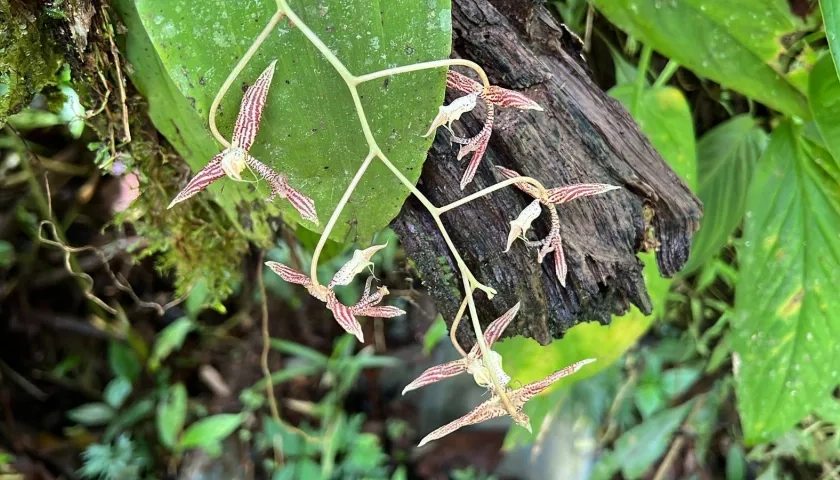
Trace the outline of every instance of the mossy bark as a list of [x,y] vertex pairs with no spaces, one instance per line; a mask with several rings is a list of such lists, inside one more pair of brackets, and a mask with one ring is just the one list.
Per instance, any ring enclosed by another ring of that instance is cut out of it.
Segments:
[[[484,161],[473,183],[462,192],[458,184],[466,164],[455,161],[456,146],[450,145],[448,134],[440,132],[424,166],[420,188],[436,205],[446,204],[499,181],[490,165],[500,165],[538,179],[548,187],[574,183],[606,183],[622,186],[622,190],[560,206],[561,228],[569,271],[566,288],[561,287],[553,273],[553,258],[547,257],[541,265],[536,262],[536,252],[517,241],[509,253],[503,253],[510,223],[531,200],[516,189],[504,189],[446,214],[443,221],[473,274],[500,293],[491,301],[479,291],[475,296],[482,324],[487,324],[520,300],[520,313],[504,334],[529,336],[544,344],[560,337],[577,322],[594,321],[608,323],[612,315],[626,313],[631,303],[647,314],[652,308],[642,275],[642,264],[635,253],[655,247],[660,274],[670,277],[682,268],[688,258],[691,236],[698,228],[703,206],[645,138],[626,110],[591,81],[578,41],[541,4],[519,0],[453,0],[454,56],[474,60],[485,68],[492,83],[525,92],[545,108],[543,113],[500,110]],[[455,263],[429,215],[417,201],[409,200],[393,224],[409,256],[414,259],[442,314],[450,324],[461,302],[462,285]],[[455,133],[469,137],[481,129],[481,119],[465,114]],[[546,211],[533,225],[531,235],[542,238],[548,230]],[[475,342],[468,322],[463,322],[457,335],[466,346]],[[459,95],[448,94],[447,102]],[[440,268],[441,260],[450,268]]]

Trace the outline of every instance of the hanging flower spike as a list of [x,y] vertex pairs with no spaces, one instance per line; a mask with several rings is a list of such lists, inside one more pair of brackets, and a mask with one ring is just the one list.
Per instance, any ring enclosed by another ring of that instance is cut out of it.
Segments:
[[356,275],[368,267],[373,267],[373,262],[369,261],[375,253],[387,246],[387,241],[384,245],[375,245],[363,250],[356,250],[350,260],[336,272],[328,286],[331,290],[335,285],[348,285]]
[[[517,235],[515,231],[525,225],[525,219],[520,221],[526,210],[532,206],[533,202],[521,213],[519,218],[511,223],[511,230],[505,252],[509,251],[513,241],[520,236],[524,238],[528,246],[540,248],[538,255],[538,262],[541,263],[547,254],[553,252],[555,260],[555,273],[562,287],[566,286],[567,269],[560,231],[560,221],[555,206],[579,198],[605,193],[621,187],[607,184],[575,184],[548,189],[542,195],[537,187],[523,182],[515,182],[515,186],[526,193],[540,203],[548,207],[551,219],[551,227],[549,233],[544,239],[537,241],[530,241],[522,235]],[[503,167],[496,167],[503,177],[510,179],[520,177],[519,173]]]
[[[404,388],[402,394],[459,374],[465,371],[471,372],[477,384],[483,387],[491,385],[487,371],[488,367],[481,360],[481,350],[476,342],[466,357],[429,368],[423,372],[420,376]],[[485,342],[490,349],[505,329],[516,315],[520,307],[520,303],[517,304],[491,323],[484,332]],[[506,386],[510,379],[501,368],[501,355],[491,349],[489,364],[495,370],[502,387]]]
[[475,106],[474,95],[481,99],[487,108],[487,115],[482,130],[475,137],[465,138],[453,136],[453,141],[462,145],[456,158],[460,160],[470,153],[474,153],[461,180],[460,184],[461,190],[472,181],[488,145],[494,121],[494,107],[544,111],[541,106],[526,96],[515,91],[496,86],[491,86],[485,89],[483,85],[460,73],[450,70],[447,74],[447,87],[468,95],[455,100],[448,106],[441,107],[429,130],[425,136],[429,135],[437,128],[444,125],[452,132],[451,127],[452,122],[459,119],[462,114],[472,110]]
[[524,237],[532,222],[541,214],[542,208],[539,199],[535,199],[526,208],[522,210],[520,214],[515,220],[510,222],[511,228],[508,236],[506,249],[503,252],[507,252],[516,238]]
[[287,198],[300,213],[303,218],[319,224],[313,201],[288,185],[285,177],[253,157],[248,153],[256,137],[276,64],[276,59],[262,73],[255,82],[245,91],[234,127],[230,147],[213,157],[210,162],[195,175],[169,205],[168,209],[194,196],[214,182],[226,175],[236,181],[242,181],[241,172],[248,166],[269,183],[271,192],[268,202],[276,197]]
[[[542,392],[559,379],[570,375],[576,372],[585,365],[594,362],[596,359],[586,359],[571,365],[548,376],[541,380],[526,385],[516,390],[508,390],[508,396],[515,410],[514,421],[519,425],[531,432],[530,420],[523,410],[524,404],[533,397]],[[480,423],[495,418],[501,417],[508,414],[499,396],[495,394],[489,399],[464,416],[432,432],[422,439],[418,446],[418,448],[434,440],[439,439],[465,426]]]

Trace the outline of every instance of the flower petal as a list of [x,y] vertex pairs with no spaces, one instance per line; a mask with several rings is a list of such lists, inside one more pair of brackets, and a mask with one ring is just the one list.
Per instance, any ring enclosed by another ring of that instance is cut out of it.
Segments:
[[358,321],[353,314],[350,308],[339,302],[333,295],[328,301],[327,306],[333,313],[334,317],[339,325],[346,331],[354,335],[362,343],[364,340],[362,328]]
[[217,180],[226,175],[221,165],[221,160],[229,150],[225,150],[212,158],[209,163],[198,172],[172,201],[166,209],[170,209],[175,205],[192,197]]
[[503,88],[498,86],[490,86],[482,95],[483,98],[497,106],[504,108],[515,108],[523,110],[530,110],[543,111],[544,109],[534,101],[520,92]]
[[307,286],[312,285],[312,282],[310,277],[287,266],[277,262],[272,261],[268,261],[264,263],[267,266],[284,280],[291,283]]
[[567,266],[562,245],[562,238],[558,235],[555,240],[556,244],[554,248],[555,266],[555,273],[561,285],[564,287],[566,286]]
[[456,99],[448,105],[438,107],[439,111],[426,134],[422,137],[427,137],[433,133],[438,127],[445,125],[451,132],[451,123],[461,118],[463,114],[473,110],[477,102],[478,94],[470,94]]
[[510,222],[510,230],[507,241],[505,252],[509,251],[510,248],[515,239],[525,235],[530,227],[532,222],[541,215],[542,207],[539,199],[535,199],[524,209],[521,212],[517,218]]
[[417,378],[405,387],[401,394],[405,395],[408,392],[430,384],[459,374],[467,370],[463,359],[453,361],[431,367],[426,370]]
[[339,269],[328,286],[331,288],[336,285],[347,285],[352,281],[355,276],[369,266],[374,264],[369,260],[375,253],[387,246],[387,241],[384,245],[375,245],[363,250],[356,250],[353,255],[352,259]]
[[545,390],[552,384],[561,378],[568,376],[577,372],[584,366],[597,360],[593,358],[589,358],[575,363],[551,374],[544,378],[535,382],[526,385],[514,391],[511,396],[511,400],[518,405],[522,405],[532,398]]
[[600,194],[617,189],[621,187],[607,184],[574,184],[566,186],[553,188],[546,191],[548,202],[552,204],[561,204],[578,198]]
[[252,145],[257,134],[261,117],[265,104],[270,84],[274,73],[276,60],[265,69],[255,82],[246,91],[242,100],[233,133],[232,138],[232,144],[240,147],[247,151]]
[[456,420],[435,430],[422,439],[418,446],[420,447],[431,441],[441,438],[465,426],[480,423],[495,418],[503,416],[507,413],[501,405],[498,397],[494,396],[486,401],[467,414]]
[[[539,189],[535,186],[528,183],[518,182],[513,184],[519,189],[534,198],[541,198]],[[517,172],[497,165],[497,169],[505,178],[510,179],[516,178],[522,176]]]
[[373,307],[369,307],[359,312],[358,315],[370,317],[383,318],[392,318],[404,315],[407,313],[403,310],[393,306],[375,306]]
[[517,302],[513,307],[495,320],[485,329],[484,334],[485,341],[490,348],[500,337],[503,332],[517,314],[520,308],[521,302]]
[[475,152],[460,182],[461,191],[472,181],[488,145],[492,130],[492,106],[488,111],[488,122],[479,134],[471,139],[460,148],[457,158],[460,160],[470,152]]
[[484,89],[482,84],[464,75],[450,69],[447,73],[447,80],[446,87],[465,93],[481,93]]
[[274,171],[274,170],[250,155],[246,155],[246,163],[260,176],[268,182],[271,192],[270,196],[265,200],[270,202],[276,197],[288,199],[294,208],[298,211],[302,218],[311,221],[317,225],[319,224],[314,201],[297,190],[289,186],[285,176]]
[[505,388],[511,379],[502,368],[502,357],[497,351],[489,350],[489,360],[482,358],[477,358],[467,363],[467,370],[473,377],[477,385],[487,388],[493,388],[494,386],[490,374],[490,370],[493,371],[502,388]]

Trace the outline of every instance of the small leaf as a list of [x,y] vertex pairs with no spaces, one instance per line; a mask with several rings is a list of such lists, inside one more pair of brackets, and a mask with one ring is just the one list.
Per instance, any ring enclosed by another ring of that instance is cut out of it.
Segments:
[[746,468],[747,468],[745,455],[741,446],[736,443],[729,448],[726,458],[726,480],[744,480],[746,477]]
[[187,409],[187,392],[185,387],[181,382],[169,388],[165,398],[158,404],[156,420],[159,439],[163,445],[171,449],[175,447],[177,438],[183,428],[186,419]]
[[616,440],[613,453],[613,458],[617,463],[626,478],[632,479],[641,478],[647,469],[664,454],[672,439],[672,435],[676,432],[695,401],[692,401],[681,406],[660,412],[622,434],[620,438]]
[[782,434],[829,399],[840,378],[837,362],[840,357],[840,321],[836,312],[840,311],[840,297],[834,292],[840,281],[840,238],[836,232],[840,221],[840,165],[829,153],[804,138],[799,127],[788,121],[780,124],[773,133],[770,144],[759,162],[748,195],[743,240],[737,250],[740,274],[735,290],[735,310],[731,320],[733,349],[740,357],[740,367],[736,371],[736,396],[747,445],[770,441]]
[[830,51],[836,76],[840,77],[840,0],[820,0],[819,4],[821,9]]
[[132,390],[132,384],[126,377],[116,377],[108,383],[103,393],[103,397],[106,403],[115,409],[119,409]]
[[108,346],[108,351],[109,365],[112,371],[116,376],[126,378],[132,383],[139,377],[142,367],[134,350],[127,344],[117,341],[111,341]]
[[423,345],[423,352],[425,355],[429,355],[434,347],[448,334],[448,331],[446,323],[442,316],[438,314],[424,336]]
[[308,360],[314,364],[326,366],[329,359],[327,356],[311,348],[289,341],[278,339],[270,339],[270,347],[292,356],[296,356],[300,358]]
[[657,385],[648,383],[643,383],[637,387],[634,396],[634,403],[641,414],[643,419],[645,419],[662,409],[666,402],[665,396]]
[[735,3],[725,0],[593,0],[594,5],[611,22],[638,40],[696,73],[742,93],[786,114],[807,118],[809,114],[805,97],[779,73],[783,67],[777,63],[783,56],[782,38],[796,31],[800,23],[792,14],[785,0],[745,0]]
[[699,230],[693,238],[689,261],[680,274],[686,275],[703,265],[712,257],[717,254],[742,220],[746,206],[746,195],[755,165],[766,147],[768,139],[767,134],[757,126],[755,119],[746,114],[734,117],[704,134],[698,143],[698,169],[699,183],[697,194],[703,203],[704,211]]
[[149,359],[149,369],[156,370],[160,367],[160,363],[174,351],[181,348],[189,332],[196,328],[195,324],[189,317],[181,317],[166,327],[158,334]]
[[95,426],[104,425],[114,418],[114,411],[109,405],[102,403],[88,403],[67,412],[68,417],[75,422],[88,426]]
[[216,444],[230,435],[239,427],[243,420],[242,415],[236,414],[218,414],[200,420],[192,424],[183,432],[178,445],[180,449],[186,449],[200,447],[204,448]]

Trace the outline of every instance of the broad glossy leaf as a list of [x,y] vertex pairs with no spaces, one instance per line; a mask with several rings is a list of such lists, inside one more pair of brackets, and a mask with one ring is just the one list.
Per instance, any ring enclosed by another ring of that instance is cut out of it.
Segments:
[[[613,317],[611,324],[606,326],[595,322],[579,324],[568,331],[563,339],[556,340],[546,346],[542,346],[532,339],[521,337],[508,338],[496,343],[494,349],[504,357],[504,369],[513,379],[525,384],[538,380],[565,366],[586,358],[596,358],[595,362],[571,376],[561,379],[543,393],[529,402],[529,416],[534,410],[543,414],[531,417],[534,434],[530,435],[523,429],[512,429],[510,435],[516,435],[516,441],[532,440],[538,432],[548,410],[533,405],[550,398],[550,393],[562,385],[568,385],[595,375],[612,364],[646,332],[654,320],[655,315],[645,316],[633,306],[629,313],[621,317]],[[653,253],[639,255],[645,264],[644,276],[654,307],[654,312],[662,312],[671,280],[660,277]]]
[[840,78],[840,0],[820,0],[820,6],[826,31],[826,35],[828,42],[835,69],[835,73]]
[[[220,131],[229,137],[242,98],[241,87],[252,83],[275,57],[278,62],[252,155],[279,172],[287,174],[290,185],[315,200],[322,228],[368,151],[348,88],[339,75],[299,31],[284,20],[264,43],[225,96],[217,118]],[[221,84],[276,10],[273,1],[243,2],[227,0],[189,1],[136,0],[137,12],[153,46],[178,95],[191,104],[182,117],[172,119],[184,142],[176,145],[195,172],[222,149],[211,139],[207,126],[209,107]],[[290,2],[293,9],[354,74],[449,57],[451,41],[450,0],[399,2],[369,2],[362,0],[348,0],[318,4],[298,0]],[[416,181],[432,139],[421,137],[442,102],[445,82],[444,68],[373,81],[359,88],[373,134],[386,154],[412,181]],[[341,242],[359,237],[365,243],[397,214],[408,192],[379,161],[374,163],[356,190],[331,237]],[[243,207],[253,215],[258,215],[268,191],[266,184],[249,185],[224,179],[210,187],[225,208]],[[278,200],[269,205],[269,211],[279,207],[294,218],[299,218],[287,201]],[[316,228],[308,222],[301,223],[308,228]]]
[[777,59],[783,52],[781,40],[784,35],[795,31],[799,23],[790,12],[786,0],[743,0],[736,2],[725,0],[592,0],[596,7],[615,25],[667,57],[673,59],[696,73],[742,93],[784,113],[805,117],[809,115],[805,98],[777,69]]
[[681,273],[686,274],[701,266],[713,256],[718,253],[743,218],[747,192],[755,165],[766,147],[768,136],[757,124],[751,116],[745,114],[733,118],[704,134],[698,143],[698,175],[699,179],[697,193],[704,206],[704,213],[699,231],[694,235],[689,261]]
[[643,132],[670,166],[688,185],[692,191],[696,191],[697,183],[697,164],[696,143],[691,114],[688,104],[682,92],[672,87],[663,87],[644,89],[641,93],[641,97],[636,99],[636,85],[620,85],[610,90],[609,94],[621,102],[628,110]]
[[737,252],[741,271],[736,288],[735,311],[731,324],[734,330],[733,349],[740,358],[740,367],[736,372],[738,405],[747,444],[771,441],[831,398],[831,393],[840,380],[840,342],[840,298],[837,294],[837,286],[840,282],[840,169],[837,162],[827,152],[803,138],[801,128],[785,121],[777,127],[766,150],[757,167],[748,195],[743,241]]
[[809,99],[814,121],[818,128],[825,146],[835,159],[840,160],[840,79],[837,75],[831,56],[825,55],[815,66],[809,78]]

